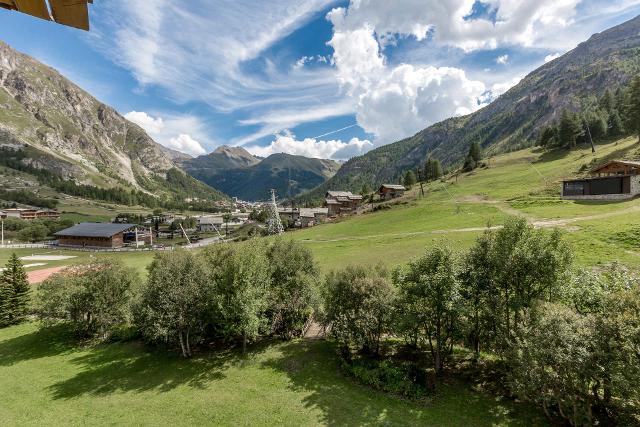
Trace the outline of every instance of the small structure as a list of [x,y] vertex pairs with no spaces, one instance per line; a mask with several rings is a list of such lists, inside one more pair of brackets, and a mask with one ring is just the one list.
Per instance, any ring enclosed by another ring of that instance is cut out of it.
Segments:
[[[55,233],[59,246],[85,248],[120,248],[132,238],[135,242],[136,224],[91,223],[81,223],[74,226]],[[124,238],[127,234],[127,239]],[[139,241],[141,236],[138,236]]]
[[301,228],[311,227],[319,224],[325,221],[328,215],[328,208],[301,208],[298,223]]
[[378,191],[379,196],[381,200],[388,200],[399,197],[403,196],[406,189],[403,185],[393,184],[382,184]]
[[328,216],[334,217],[334,216],[350,214],[356,211],[362,201],[363,197],[360,195],[355,195],[350,192],[344,191],[328,191],[325,196],[325,205],[328,210]]
[[12,208],[3,210],[6,217],[16,218],[24,220],[43,219],[57,219],[60,217],[60,213],[56,210],[40,209],[13,208]]
[[197,232],[215,232],[220,230],[224,224],[224,220],[222,216],[202,216],[198,218]]
[[590,172],[591,177],[587,178],[568,180],[563,181],[562,188],[562,196],[564,199],[581,200],[620,200],[632,198],[640,194],[640,161],[631,161],[615,160],[607,163],[594,169]]

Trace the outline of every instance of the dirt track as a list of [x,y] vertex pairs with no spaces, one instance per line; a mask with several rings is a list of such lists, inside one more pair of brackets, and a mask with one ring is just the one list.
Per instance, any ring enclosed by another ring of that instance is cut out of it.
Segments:
[[66,267],[62,266],[63,267],[55,267],[31,271],[27,273],[27,277],[30,284],[36,284],[41,282],[45,280],[52,275],[64,269]]

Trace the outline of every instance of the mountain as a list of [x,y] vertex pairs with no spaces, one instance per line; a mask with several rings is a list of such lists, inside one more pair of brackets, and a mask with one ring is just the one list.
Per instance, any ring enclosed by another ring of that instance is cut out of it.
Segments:
[[359,191],[364,184],[376,186],[384,182],[396,182],[403,172],[421,166],[428,154],[438,159],[445,165],[459,164],[466,154],[471,143],[477,140],[488,153],[498,153],[532,145],[540,129],[559,117],[562,109],[578,110],[581,100],[595,95],[601,96],[607,88],[614,89],[624,84],[640,72],[640,16],[596,35],[564,55],[545,64],[528,75],[515,86],[490,104],[470,115],[452,118],[429,127],[408,138],[376,149],[346,162],[335,176],[311,192],[298,198],[302,201],[319,200],[327,189]]
[[[142,128],[127,120],[112,108],[100,102],[53,69],[24,54],[19,53],[0,40],[0,148],[4,147],[4,157],[10,156],[10,151],[20,151],[19,155],[11,154],[32,173],[46,170],[48,182],[71,181],[77,185],[108,189],[122,189],[159,198],[182,199],[189,196],[216,199],[224,198],[222,194],[190,177],[177,167],[176,160],[183,156],[161,146],[148,136]],[[59,187],[70,188],[68,183]]]
[[245,200],[264,200],[268,198],[270,189],[275,189],[279,198],[288,198],[309,190],[321,184],[335,174],[339,167],[339,163],[331,160],[317,159],[280,153],[271,155],[263,160],[251,155],[245,150],[241,148],[220,147],[214,153],[181,163],[186,171],[193,176],[229,195]]
[[208,182],[214,177],[227,170],[249,167],[259,163],[261,159],[252,155],[242,147],[231,147],[224,145],[219,147],[210,154],[199,156],[195,158],[190,158],[179,161],[180,165],[192,176],[204,182]]

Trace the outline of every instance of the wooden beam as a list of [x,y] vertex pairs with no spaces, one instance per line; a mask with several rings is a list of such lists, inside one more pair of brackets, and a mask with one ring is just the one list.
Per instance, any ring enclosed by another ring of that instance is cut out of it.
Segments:
[[87,0],[49,0],[52,15],[56,23],[58,23],[85,30],[89,30],[89,21]]
[[0,4],[10,9],[14,10],[37,17],[46,20],[50,21],[51,19],[45,0],[0,0]]

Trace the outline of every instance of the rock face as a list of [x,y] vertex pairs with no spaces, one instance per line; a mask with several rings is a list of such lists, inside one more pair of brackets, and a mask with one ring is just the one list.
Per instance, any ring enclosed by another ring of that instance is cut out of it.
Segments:
[[54,163],[70,168],[77,181],[100,186],[116,184],[146,190],[145,183],[151,179],[165,178],[167,171],[175,167],[172,157],[165,149],[150,138],[143,129],[127,120],[112,108],[100,102],[54,70],[23,54],[17,52],[0,40],[0,144],[11,139],[38,149],[48,158],[49,166]]
[[606,89],[614,89],[626,83],[640,72],[640,16],[625,23],[595,35],[564,55],[545,64],[528,75],[514,87],[487,106],[468,116],[452,118],[431,126],[408,138],[376,149],[362,156],[348,160],[332,179],[303,197],[310,200],[319,199],[328,188],[359,191],[363,184],[380,184],[386,181],[394,183],[403,171],[414,169],[425,161],[426,155],[430,154],[445,164],[453,164],[463,159],[471,143],[477,141],[487,150],[498,152],[529,145],[536,139],[538,130],[556,119],[564,108],[578,110],[579,100],[588,96],[601,96]]

